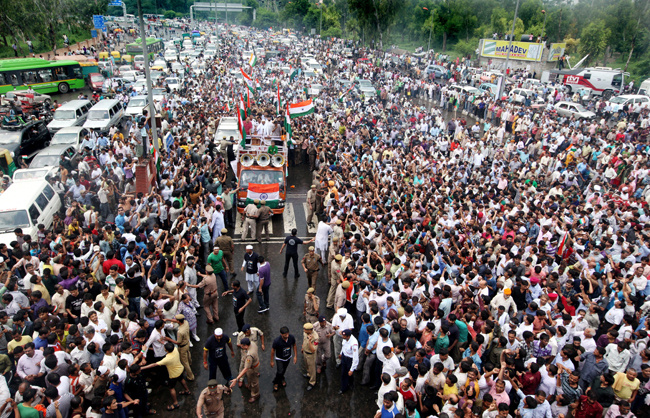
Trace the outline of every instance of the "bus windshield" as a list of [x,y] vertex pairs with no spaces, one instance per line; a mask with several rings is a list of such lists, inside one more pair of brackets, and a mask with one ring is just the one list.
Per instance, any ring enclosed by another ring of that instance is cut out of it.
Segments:
[[249,183],[262,184],[273,184],[280,183],[280,192],[284,192],[284,172],[281,170],[245,170],[241,172],[240,188],[247,189]]

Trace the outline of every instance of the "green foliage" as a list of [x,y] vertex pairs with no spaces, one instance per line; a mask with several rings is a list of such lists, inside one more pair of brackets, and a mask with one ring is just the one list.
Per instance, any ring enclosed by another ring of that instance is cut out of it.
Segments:
[[177,14],[172,10],[168,10],[163,13],[164,17],[168,19],[172,19],[176,18]]
[[464,40],[460,40],[455,44],[454,50],[462,56],[475,56],[476,50],[478,46],[479,42],[479,38],[472,38],[468,41]]
[[581,34],[579,51],[581,55],[590,54],[586,62],[595,62],[605,51],[607,47],[607,43],[611,33],[610,29],[606,27],[605,20],[600,19],[591,23],[582,30]]

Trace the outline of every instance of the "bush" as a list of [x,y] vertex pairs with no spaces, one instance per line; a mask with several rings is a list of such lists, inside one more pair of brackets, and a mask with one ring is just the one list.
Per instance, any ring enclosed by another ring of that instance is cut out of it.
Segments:
[[454,50],[458,52],[461,56],[466,56],[475,54],[475,52],[479,45],[479,40],[476,38],[471,38],[469,41],[461,40],[456,43]]

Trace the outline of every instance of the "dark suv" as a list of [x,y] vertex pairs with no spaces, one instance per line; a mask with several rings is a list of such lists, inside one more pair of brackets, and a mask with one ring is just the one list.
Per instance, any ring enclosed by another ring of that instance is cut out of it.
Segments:
[[4,148],[11,152],[14,157],[22,156],[31,157],[40,150],[47,147],[51,140],[51,135],[44,121],[37,120],[14,126],[10,126],[4,125],[0,126],[0,148]]

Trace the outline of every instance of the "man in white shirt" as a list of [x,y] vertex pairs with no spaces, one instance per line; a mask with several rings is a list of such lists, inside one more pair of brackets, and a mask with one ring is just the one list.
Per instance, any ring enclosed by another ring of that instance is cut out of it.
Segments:
[[39,364],[44,358],[42,351],[35,349],[34,343],[30,342],[24,345],[24,353],[17,362],[16,374],[22,378],[32,384],[37,383],[42,376],[40,373],[40,366]]
[[382,349],[382,353],[384,357],[384,360],[382,368],[382,373],[385,373],[391,376],[395,377],[397,369],[401,366],[399,360],[396,355],[392,352],[392,348],[388,346],[384,346]]
[[339,308],[336,315],[332,318],[332,326],[336,333],[333,338],[334,346],[334,355],[336,359],[337,368],[341,364],[341,360],[339,357],[341,350],[343,339],[342,332],[345,330],[350,330],[354,328],[354,323],[352,317],[347,313],[347,309],[343,308]]
[[359,351],[358,342],[352,334],[350,329],[345,329],[342,333],[343,342],[341,350],[341,389],[338,394],[344,394],[351,386],[351,379],[355,370],[357,369],[359,361]]

